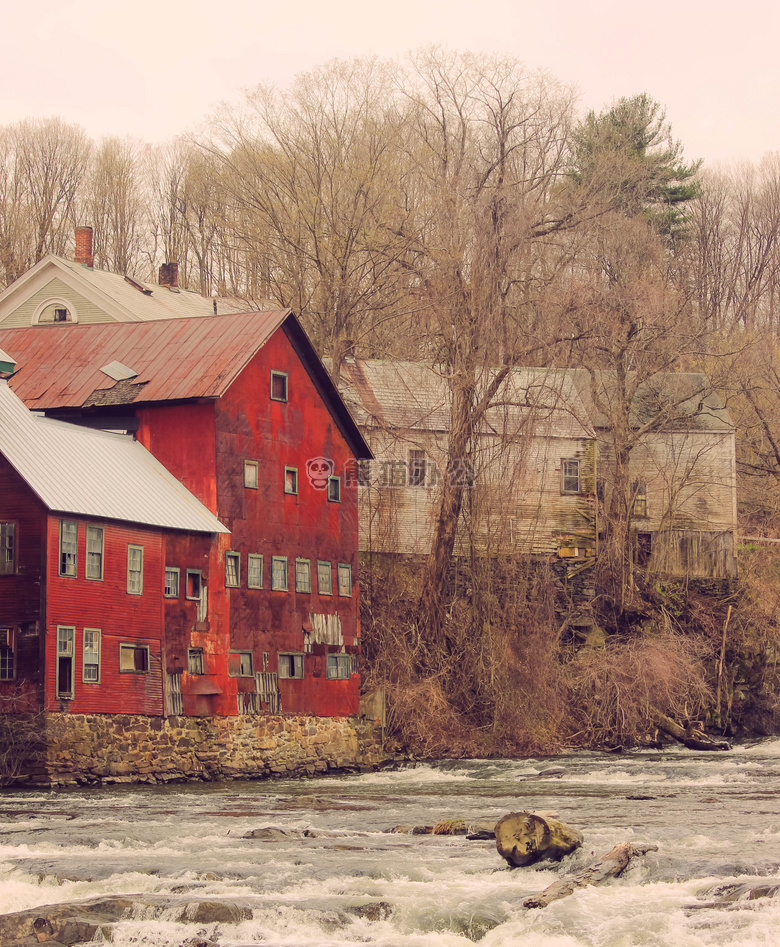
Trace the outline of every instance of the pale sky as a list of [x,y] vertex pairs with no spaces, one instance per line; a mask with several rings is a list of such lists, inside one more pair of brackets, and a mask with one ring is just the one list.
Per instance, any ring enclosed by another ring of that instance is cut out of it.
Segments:
[[686,159],[704,158],[707,165],[745,159],[758,162],[766,153],[780,149],[780,4],[775,0],[655,0],[548,0],[393,0],[383,3],[349,0],[132,0],[30,0],[5,6],[2,15],[4,41],[0,67],[0,126],[28,117],[56,116],[81,125],[93,139],[115,134],[159,143],[196,127],[221,100],[238,101],[242,89],[267,81],[284,87],[298,73],[333,59],[370,55],[392,58],[433,42],[451,49],[511,54],[533,69],[540,67],[579,90],[581,111],[604,108],[615,98],[646,92],[665,106],[675,137],[683,142]]

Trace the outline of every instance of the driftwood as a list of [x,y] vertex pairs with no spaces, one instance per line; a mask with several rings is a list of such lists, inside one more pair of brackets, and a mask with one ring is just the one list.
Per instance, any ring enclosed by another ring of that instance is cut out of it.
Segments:
[[656,727],[674,738],[690,749],[697,750],[731,750],[730,743],[723,741],[714,741],[701,731],[692,727],[685,729],[670,718],[654,708],[651,708],[653,722]]
[[628,842],[624,842],[617,845],[608,853],[600,857],[591,865],[556,881],[540,894],[527,898],[523,903],[526,908],[540,908],[572,894],[575,890],[599,883],[611,877],[618,877],[627,866],[632,856],[644,854],[648,851],[656,851],[658,846],[635,846]]
[[582,834],[570,826],[555,819],[524,811],[508,814],[498,821],[495,827],[496,846],[499,853],[512,867],[521,867],[544,859],[557,860],[579,847],[583,840]]

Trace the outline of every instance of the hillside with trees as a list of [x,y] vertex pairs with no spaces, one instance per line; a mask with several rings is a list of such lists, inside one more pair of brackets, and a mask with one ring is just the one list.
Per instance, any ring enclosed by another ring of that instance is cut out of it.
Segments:
[[[289,89],[257,87],[235,108],[212,115],[202,131],[158,147],[112,138],[97,142],[57,119],[30,120],[0,129],[0,287],[9,284],[48,253],[71,256],[75,224],[93,226],[95,267],[154,281],[160,262],[177,261],[180,285],[203,294],[236,297],[249,308],[293,307],[337,380],[348,357],[418,360],[442,366],[452,409],[445,464],[480,472],[478,432],[501,396],[502,382],[517,367],[577,368],[589,378],[593,402],[608,424],[606,534],[595,576],[592,632],[584,641],[560,618],[550,567],[519,555],[484,556],[455,545],[474,523],[476,495],[468,478],[443,477],[432,550],[423,563],[367,559],[362,572],[364,681],[387,692],[390,731],[418,755],[538,753],[566,745],[620,744],[652,736],[655,711],[723,731],[780,732],[778,591],[780,574],[780,383],[776,334],[780,329],[780,159],[770,154],[759,165],[711,169],[684,154],[661,105],[645,92],[618,98],[600,113],[579,114],[574,90],[513,60],[431,49],[411,54],[402,64],[369,60],[332,63],[299,77]],[[739,579],[714,590],[661,578],[642,566],[631,547],[629,523],[636,497],[628,462],[648,434],[669,431],[676,405],[661,402],[636,425],[630,414],[637,392],[670,372],[706,372],[737,424],[737,470],[742,544]]]

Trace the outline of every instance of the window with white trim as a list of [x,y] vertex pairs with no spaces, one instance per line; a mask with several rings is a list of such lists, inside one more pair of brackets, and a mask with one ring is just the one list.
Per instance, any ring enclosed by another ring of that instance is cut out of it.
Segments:
[[0,628],[0,681],[6,681],[13,680],[15,676],[14,645],[14,630],[8,627]]
[[561,491],[565,494],[578,494],[581,492],[580,485],[580,461],[577,459],[562,459],[561,464]]
[[237,552],[227,552],[225,558],[225,583],[227,587],[239,587],[240,583],[240,554]]
[[296,559],[296,592],[311,593],[311,565],[309,559]]
[[75,577],[77,573],[78,524],[74,521],[62,520],[60,524],[60,541],[59,574],[62,576]]
[[332,570],[330,561],[318,561],[317,566],[318,592],[322,595],[332,595]]
[[127,571],[127,593],[132,594],[141,595],[143,591],[143,546],[129,544],[128,548]]
[[344,597],[352,597],[352,578],[351,565],[342,563],[339,563],[337,568],[338,570],[338,595]]
[[10,575],[16,573],[16,523],[12,522],[2,522],[0,525],[0,575]]
[[100,675],[101,631],[97,629],[91,629],[85,628],[83,632],[82,665],[82,680],[86,683],[100,683]]
[[179,598],[179,590],[180,572],[179,568],[166,566],[164,578],[164,597],[169,598]]
[[259,589],[263,588],[263,556],[259,554],[249,554],[247,558],[248,562],[247,573],[247,584],[248,588]]
[[56,696],[60,699],[72,699],[74,695],[74,649],[75,627],[67,626],[57,626],[57,654],[56,677]]
[[87,579],[96,580],[103,580],[103,574],[104,542],[104,531],[102,527],[92,526],[88,525],[86,529],[86,563],[85,574]]
[[275,590],[287,591],[288,585],[288,563],[286,557],[272,557],[272,589]]

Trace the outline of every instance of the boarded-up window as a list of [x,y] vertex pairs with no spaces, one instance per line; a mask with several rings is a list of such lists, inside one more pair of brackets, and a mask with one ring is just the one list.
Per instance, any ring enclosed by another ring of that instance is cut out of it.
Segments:
[[202,648],[192,648],[188,650],[188,673],[195,675],[202,675],[204,672],[204,653]]
[[263,559],[262,555],[256,554],[248,554],[248,561],[247,584],[249,588],[258,589],[262,588],[263,582]]
[[271,371],[271,399],[277,401],[287,402],[288,398],[288,377],[286,373],[277,371]]
[[246,460],[244,463],[244,487],[252,489],[258,489],[258,462]]
[[286,591],[288,586],[287,573],[287,561],[286,557],[272,557],[272,589]]
[[228,670],[231,677],[253,676],[253,657],[252,652],[244,651],[231,651],[228,656]]
[[351,597],[352,593],[352,582],[351,565],[340,563],[338,565],[338,592],[339,596],[347,597]]
[[310,560],[306,559],[296,559],[296,592],[311,593],[311,573]]
[[322,595],[332,595],[332,578],[331,563],[324,561],[317,561],[318,592]]

